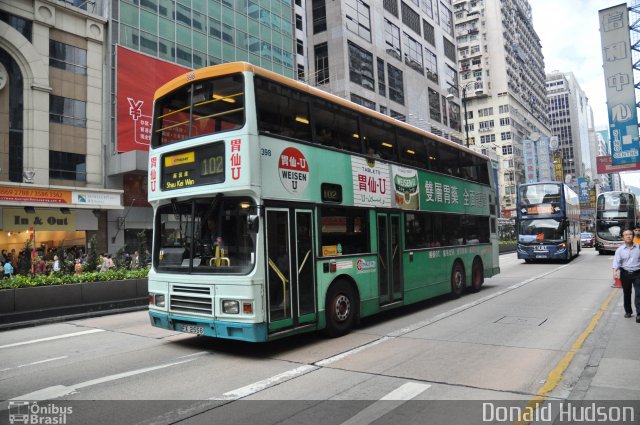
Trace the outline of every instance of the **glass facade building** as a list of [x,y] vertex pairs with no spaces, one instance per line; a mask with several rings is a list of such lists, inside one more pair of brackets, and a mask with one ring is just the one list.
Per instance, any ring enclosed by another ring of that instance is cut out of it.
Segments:
[[118,0],[113,2],[112,42],[134,50],[190,68],[197,68],[232,61],[246,61],[288,77],[294,77],[293,8],[290,0]]

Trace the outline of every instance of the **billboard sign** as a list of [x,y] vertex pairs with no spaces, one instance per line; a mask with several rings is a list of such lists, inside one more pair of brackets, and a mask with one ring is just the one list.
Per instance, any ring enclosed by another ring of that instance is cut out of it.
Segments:
[[117,152],[127,152],[137,150],[148,151],[151,134],[151,119],[154,93],[158,87],[172,79],[190,70],[190,69],[130,50],[121,46],[117,46],[117,143],[116,148]]
[[638,125],[632,65],[629,23],[629,16],[626,2],[619,5],[599,11],[600,29],[608,112],[612,162],[615,165],[634,163],[640,161],[640,143],[638,139]]
[[603,174],[616,173],[624,171],[635,171],[640,170],[640,163],[633,163],[617,165],[613,165],[611,156],[605,155],[607,156],[597,156],[596,158],[597,174]]

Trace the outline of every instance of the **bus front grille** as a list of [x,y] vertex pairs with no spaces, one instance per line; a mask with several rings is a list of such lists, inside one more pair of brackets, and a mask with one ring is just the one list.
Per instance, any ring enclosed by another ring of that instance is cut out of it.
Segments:
[[173,291],[182,293],[201,294],[210,294],[211,288],[208,286],[191,286],[177,285],[173,285]]
[[170,301],[170,310],[174,312],[205,314],[211,315],[213,313],[212,308],[212,300],[208,298],[197,297],[182,295],[171,294]]

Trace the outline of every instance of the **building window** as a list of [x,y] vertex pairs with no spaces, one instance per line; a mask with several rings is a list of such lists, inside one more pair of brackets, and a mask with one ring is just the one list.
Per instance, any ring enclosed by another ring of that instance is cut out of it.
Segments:
[[487,108],[479,109],[478,112],[478,116],[481,117],[487,117],[493,115],[493,108],[491,107]]
[[429,23],[425,20],[423,20],[423,32],[424,32],[423,36],[425,40],[433,46],[435,47],[435,31],[434,26]]
[[510,125],[510,118],[506,117],[508,118],[500,118],[500,126],[506,126]]
[[350,81],[360,85],[365,88],[375,92],[374,84],[373,55],[369,52],[363,49],[351,42],[348,42],[349,50],[349,59]]
[[446,74],[446,82],[448,87],[449,93],[457,91],[458,89],[457,82],[458,84],[458,75],[457,71],[447,64],[445,68]]
[[391,13],[393,16],[398,17],[398,4],[397,0],[383,0],[383,5],[384,9]]
[[312,5],[313,33],[316,34],[321,32],[326,31],[327,27],[326,22],[326,11],[325,0],[313,0]]
[[431,18],[433,18],[433,11],[432,0],[422,0],[421,3],[422,10]]
[[295,16],[295,23],[296,29],[302,31],[303,29],[303,20],[301,15],[297,14]]
[[50,95],[50,122],[78,127],[86,127],[86,102],[54,95]]
[[298,39],[296,41],[296,48],[297,54],[305,56],[304,55],[304,43],[302,40]]
[[298,64],[297,67],[297,76],[298,80],[303,81],[305,80],[305,70],[304,65],[300,64]]
[[435,54],[428,49],[425,49],[425,67],[427,71],[427,77],[431,80],[437,83],[438,81],[437,62],[437,58]]
[[499,105],[499,112],[500,114],[504,113],[508,113],[509,111],[509,105],[507,104],[505,105]]
[[502,154],[505,155],[509,155],[513,154],[512,147],[512,145],[506,145],[502,146]]
[[440,2],[440,22],[441,26],[446,33],[453,36],[452,13],[444,4],[445,3]]
[[435,121],[440,122],[442,121],[440,105],[440,97],[438,92],[430,88],[429,87],[428,92],[430,119]]
[[488,143],[495,142],[495,134],[489,134],[491,135],[486,135],[480,136],[481,145],[483,143]]
[[49,153],[49,179],[70,180],[84,182],[86,181],[86,155],[50,150]]
[[405,115],[393,110],[390,110],[390,115],[391,117],[400,121],[406,122],[406,117]]
[[377,57],[378,86],[378,90],[379,94],[386,97],[386,87],[385,68],[385,64],[383,60]]
[[314,47],[315,64],[316,78],[316,85],[321,85],[326,84],[330,82],[329,67],[328,48],[327,43],[322,43]]
[[486,121],[480,121],[479,124],[479,129],[482,130],[489,130],[493,128],[494,126],[494,120],[488,120]]
[[22,35],[28,40],[32,43],[32,32],[33,34],[32,26],[33,26],[32,22],[21,17],[16,16],[0,10],[0,21],[4,22],[17,31]]
[[380,114],[381,113],[386,115],[387,113],[388,112],[386,107],[381,105],[379,107]]
[[348,0],[345,2],[346,10],[346,26],[348,30],[358,35],[367,41],[371,42],[371,35],[370,12],[369,6],[365,4],[362,0]]
[[502,141],[511,140],[511,132],[501,132],[501,139]]
[[455,45],[445,37],[443,37],[443,41],[444,49],[445,56],[453,62],[456,62],[456,52]]
[[393,24],[389,21],[385,19],[385,42],[387,47],[386,51],[400,61],[401,59],[400,31],[398,27]]
[[365,98],[352,93],[351,96],[351,101],[355,103],[363,106],[373,110],[375,111],[376,109],[376,103]]
[[422,45],[412,38],[408,34],[404,33],[404,59],[406,64],[413,69],[422,74],[424,74],[423,61]]
[[400,69],[396,68],[390,64],[387,64],[388,68],[388,75],[389,97],[392,100],[400,104],[404,105],[403,73]]
[[54,40],[50,40],[50,47],[49,54],[50,58],[49,63],[50,67],[58,68],[82,75],[87,75],[87,50],[73,46],[60,42]]
[[420,22],[420,18],[419,14],[406,4],[407,3],[402,2],[402,22],[419,35],[421,35]]

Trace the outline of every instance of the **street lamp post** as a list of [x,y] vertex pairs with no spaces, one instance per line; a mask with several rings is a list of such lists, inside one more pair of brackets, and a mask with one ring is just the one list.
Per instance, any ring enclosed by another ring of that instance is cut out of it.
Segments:
[[[469,138],[468,118],[467,109],[467,104],[468,100],[467,95],[467,90],[470,85],[475,83],[475,81],[471,81],[461,86],[456,84],[457,89],[462,88],[462,95],[461,100],[463,104],[464,118],[465,133],[466,141],[466,146],[468,149],[470,145]],[[446,97],[450,102],[454,97],[453,92],[457,90],[450,86],[449,93]],[[477,94],[481,92],[481,90],[476,90]]]
[[469,133],[468,124],[467,105],[467,101],[466,92],[468,84],[467,84],[463,86],[462,91],[462,99],[464,114],[465,135],[466,139],[466,147],[469,148]]

